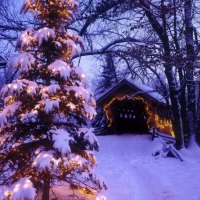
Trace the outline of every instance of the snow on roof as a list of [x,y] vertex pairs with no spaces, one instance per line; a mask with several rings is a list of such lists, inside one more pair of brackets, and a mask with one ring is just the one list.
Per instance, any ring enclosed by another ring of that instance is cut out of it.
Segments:
[[166,103],[165,98],[159,93],[155,91],[156,90],[148,86],[141,83],[135,82],[131,82],[130,80],[124,79],[122,80],[113,86],[105,92],[98,97],[97,96],[97,101],[101,101],[102,98],[107,95],[113,91],[117,89],[122,85],[124,84],[128,84],[133,87],[138,89],[139,91],[131,95],[133,96],[143,94],[145,94],[149,96],[155,100],[161,103],[167,104]]
[[138,88],[142,91],[150,96],[156,100],[160,101],[158,102],[166,103],[165,98],[159,93],[155,91],[156,90],[146,85],[140,83],[134,82],[135,83],[130,83],[132,84]]

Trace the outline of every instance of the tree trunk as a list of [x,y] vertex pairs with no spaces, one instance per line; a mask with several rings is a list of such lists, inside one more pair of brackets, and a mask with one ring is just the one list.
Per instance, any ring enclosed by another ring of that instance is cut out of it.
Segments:
[[[172,121],[173,129],[175,133],[176,139],[176,147],[179,149],[183,147],[184,147],[183,128],[182,129],[181,109],[179,99],[179,97],[177,93],[177,88],[176,79],[174,75],[174,73],[172,69],[172,63],[170,63],[170,59],[171,55],[170,50],[170,45],[167,30],[166,17],[164,12],[161,17],[162,19],[162,24],[159,23],[150,7],[149,2],[145,0],[140,0],[140,2],[143,7],[145,13],[153,29],[161,40],[165,54],[164,57],[164,62],[165,74],[167,78],[168,83],[171,102],[172,106],[171,105],[173,117]],[[164,3],[164,2],[165,1],[161,2]]]
[[199,82],[198,89],[198,93],[197,108],[197,114],[196,117],[197,115],[196,119],[197,117],[196,124],[197,131],[196,140],[199,145],[200,143],[200,84]]
[[[159,31],[159,34],[158,34],[162,42],[165,54],[164,56],[164,60],[165,64],[164,65],[165,69],[165,73],[168,83],[169,87],[169,91],[171,102],[171,106],[173,117],[172,122],[173,128],[176,138],[176,148],[179,149],[183,148],[184,146],[183,123],[182,125],[181,109],[179,95],[177,89],[177,83],[175,75],[173,69],[171,61],[171,51],[169,38],[167,28],[167,22],[166,15],[163,11],[161,18],[162,18],[162,25]],[[162,6],[164,6],[164,1],[160,1],[162,2]]]
[[195,55],[194,46],[193,29],[194,31],[192,20],[192,0],[185,0],[184,8],[185,16],[185,26],[186,24],[185,31],[185,37],[187,53],[186,73],[186,75],[187,83],[186,81],[187,87],[188,96],[187,109],[187,121],[189,129],[189,135],[191,138],[191,135],[196,134],[195,125],[195,107],[196,103],[195,98],[195,92],[194,73],[194,67]]
[[42,200],[49,200],[50,198],[49,199],[50,195],[49,197],[50,189],[50,180],[49,179],[45,179],[44,182],[43,187]]
[[[187,148],[189,141],[189,133],[187,119],[187,114],[186,107],[187,109],[186,95],[186,91],[185,76],[183,72],[182,65],[180,67],[180,63],[178,62],[176,66],[178,68],[178,72],[180,85],[180,100],[181,114],[183,133],[184,140],[184,144]],[[178,37],[178,33],[179,31],[177,27],[177,8],[178,4],[177,0],[173,0],[173,11],[174,11],[173,15],[174,19],[173,21],[174,33],[173,38],[176,49],[176,53],[178,54],[181,53],[181,50]]]
[[176,145],[177,149],[180,149],[184,147],[184,141],[182,124],[181,113],[181,108],[180,106],[179,97],[176,90],[177,88],[177,86],[175,80],[174,74],[172,70],[171,66],[169,66],[165,65],[165,73],[168,81],[169,87],[170,96],[171,102],[171,106],[173,117],[172,121],[173,129],[175,133],[176,139]]
[[186,94],[186,86],[184,82],[184,77],[182,69],[179,66],[178,71],[180,82],[180,88],[181,86],[180,93],[180,98],[181,114],[183,130],[184,141],[184,145],[187,147],[189,143],[189,132],[187,120],[187,114],[186,107],[187,109]]

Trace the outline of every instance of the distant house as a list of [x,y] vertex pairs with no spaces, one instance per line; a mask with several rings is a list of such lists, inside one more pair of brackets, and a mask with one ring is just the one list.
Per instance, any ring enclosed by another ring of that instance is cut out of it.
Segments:
[[165,100],[163,96],[156,92],[151,88],[145,85],[137,83],[133,83],[128,80],[124,79],[103,94],[96,100],[97,104],[97,115],[95,123],[95,127],[105,133],[143,133],[148,133],[151,128],[155,128],[160,132],[173,135],[169,105],[167,105]]

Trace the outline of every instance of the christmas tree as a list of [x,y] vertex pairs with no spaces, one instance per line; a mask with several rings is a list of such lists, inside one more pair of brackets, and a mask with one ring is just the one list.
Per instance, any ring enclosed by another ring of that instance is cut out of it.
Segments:
[[1,185],[0,199],[34,199],[37,191],[42,187],[43,194],[42,199],[49,200],[49,191],[52,184],[59,181],[65,182],[76,188],[92,193],[101,189],[103,186],[93,173],[92,169],[95,165],[95,157],[91,151],[98,149],[98,142],[91,129],[87,128],[88,121],[95,116],[95,101],[92,94],[87,87],[84,74],[81,69],[72,63],[72,57],[80,52],[83,48],[83,40],[66,29],[74,21],[78,3],[74,0],[26,0],[22,9],[23,12],[32,12],[37,20],[37,26],[33,29],[29,28],[18,37],[17,46],[18,54],[10,59],[8,63],[8,67],[14,67],[18,68],[18,78],[10,84],[4,86],[1,92],[4,102],[4,107],[0,114],[0,121],[1,125],[0,134],[0,184]]

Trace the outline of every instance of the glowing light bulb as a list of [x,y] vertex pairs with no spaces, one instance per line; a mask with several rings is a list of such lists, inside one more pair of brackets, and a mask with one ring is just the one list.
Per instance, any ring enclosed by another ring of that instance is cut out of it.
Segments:
[[68,108],[69,106],[71,110],[73,110],[77,107],[72,103],[67,104]]
[[18,88],[17,84],[14,84],[13,86],[13,90],[14,88],[15,90]]
[[9,191],[5,191],[4,194],[7,198],[10,194],[10,192]]

